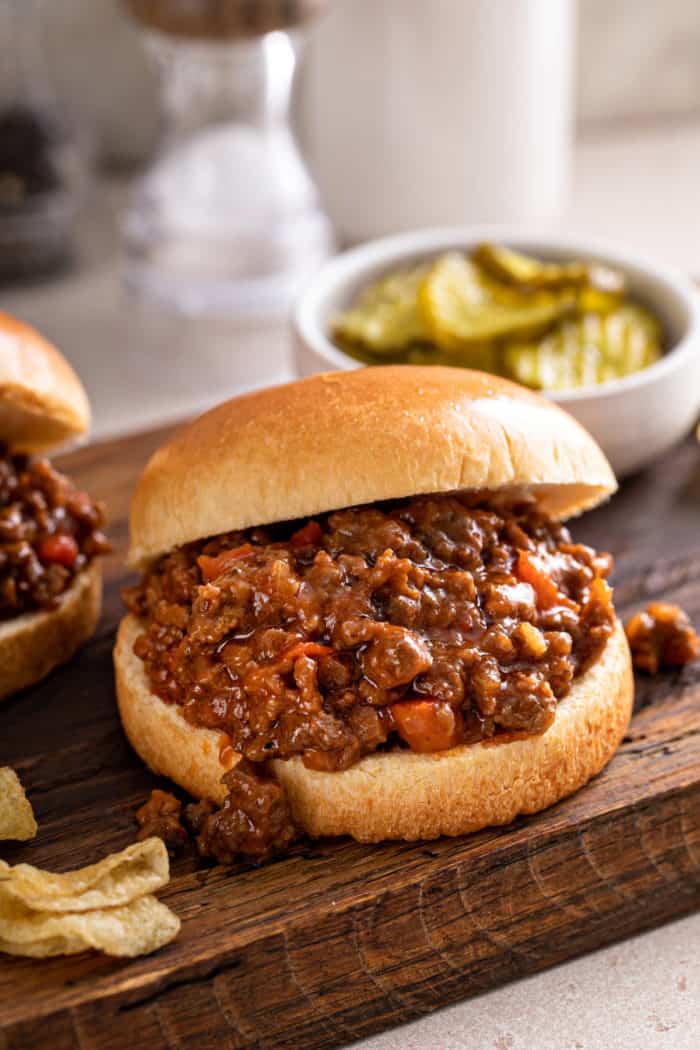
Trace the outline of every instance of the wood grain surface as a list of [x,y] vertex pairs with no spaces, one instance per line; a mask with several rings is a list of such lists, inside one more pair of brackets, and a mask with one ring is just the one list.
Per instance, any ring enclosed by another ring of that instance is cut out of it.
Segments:
[[[622,748],[607,770],[577,795],[542,814],[463,839],[369,847],[345,841],[300,844],[290,856],[258,870],[207,866],[190,853],[174,862],[172,882],[162,896],[183,920],[179,939],[152,957],[120,962],[94,954],[41,962],[0,957],[0,1050],[147,1047],[152,1050],[335,1047],[579,954],[698,907],[700,900],[700,665],[638,682],[636,713]],[[130,490],[146,458],[165,436],[162,431],[86,448],[65,458],[61,465],[109,506],[115,552],[108,560],[104,617],[97,636],[68,667],[0,710],[0,763],[17,767],[35,807],[41,831],[34,843],[1,847],[4,858],[64,869],[95,860],[135,838],[134,810],[156,782],[129,749],[116,718],[110,657],[120,603]],[[627,482],[611,504],[573,524],[574,535],[616,555],[616,601],[623,616],[659,595],[680,603],[700,625],[700,449],[690,440],[653,469]]]

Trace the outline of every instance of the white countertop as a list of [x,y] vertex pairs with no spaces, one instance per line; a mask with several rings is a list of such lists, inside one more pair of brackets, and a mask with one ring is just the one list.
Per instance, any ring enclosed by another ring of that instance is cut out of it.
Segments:
[[[284,325],[272,324],[236,328],[226,323],[195,323],[159,313],[126,300],[120,284],[115,221],[124,198],[124,186],[117,183],[97,188],[83,227],[81,265],[74,273],[42,286],[0,292],[0,307],[34,323],[59,345],[78,369],[89,392],[95,416],[94,437],[102,437],[178,419],[239,390],[292,377],[289,340]],[[696,1050],[700,1028],[700,914],[444,1010],[432,1016],[357,1044],[365,1050],[492,1050],[637,1050],[648,1047]],[[700,276],[700,126],[682,126],[661,130],[620,132],[584,141],[576,150],[576,179],[570,210],[557,227],[626,244]]]

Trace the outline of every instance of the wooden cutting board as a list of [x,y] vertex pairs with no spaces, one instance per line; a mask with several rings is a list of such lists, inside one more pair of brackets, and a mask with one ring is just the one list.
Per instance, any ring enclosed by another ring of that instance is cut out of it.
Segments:
[[[638,682],[636,713],[622,748],[607,770],[578,794],[542,814],[463,839],[367,847],[346,840],[299,845],[290,857],[257,870],[206,866],[190,854],[173,863],[173,879],[162,896],[183,920],[179,939],[152,957],[120,962],[93,954],[41,962],[0,957],[0,1050],[147,1047],[151,1050],[334,1047],[585,952],[698,907],[700,900],[700,665]],[[62,466],[109,506],[115,553],[107,562],[105,611],[99,633],[72,664],[0,710],[0,763],[16,766],[35,806],[40,828],[36,842],[1,848],[6,859],[64,869],[87,863],[134,840],[134,811],[156,782],[129,749],[116,718],[110,657],[124,574],[121,565],[127,538],[126,516],[131,489],[146,458],[165,436],[162,431],[86,448],[64,459]],[[575,523],[574,535],[616,555],[616,600],[622,616],[659,595],[682,604],[700,626],[700,448],[690,441],[651,470],[626,483],[611,504]]]

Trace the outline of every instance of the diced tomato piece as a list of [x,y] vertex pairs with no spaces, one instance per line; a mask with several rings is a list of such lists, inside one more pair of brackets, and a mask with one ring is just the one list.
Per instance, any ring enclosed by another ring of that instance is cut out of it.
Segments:
[[297,548],[308,546],[316,546],[320,545],[323,533],[321,527],[316,521],[309,520],[302,528],[298,530],[291,536],[290,543],[292,547]]
[[71,569],[76,562],[79,552],[78,544],[72,536],[65,534],[56,534],[47,537],[41,541],[38,550],[38,555],[41,562],[45,564],[58,564]]
[[319,658],[323,656],[329,655],[335,651],[331,647],[315,642],[296,642],[289,648],[281,653],[281,658],[295,660],[302,656],[308,656],[314,658]]
[[253,553],[252,544],[246,543],[237,548],[224,551],[214,557],[202,555],[198,558],[197,562],[205,582],[210,582],[225,573],[236,561]]
[[537,605],[540,609],[545,610],[561,604],[569,604],[567,599],[560,594],[555,583],[545,572],[537,556],[525,550],[519,550],[516,568],[516,575],[523,582],[530,584],[535,592],[537,601]]
[[425,753],[446,750],[458,745],[463,740],[463,726],[461,714],[446,702],[432,699],[415,699],[396,702],[390,707],[399,735],[413,751]]

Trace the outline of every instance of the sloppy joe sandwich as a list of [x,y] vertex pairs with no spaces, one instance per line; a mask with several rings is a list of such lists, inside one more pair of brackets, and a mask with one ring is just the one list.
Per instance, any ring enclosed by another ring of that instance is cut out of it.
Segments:
[[93,632],[100,614],[101,576],[97,559],[109,546],[101,531],[104,520],[104,510],[38,453],[85,433],[91,421],[88,400],[76,373],[59,353],[31,327],[0,313],[0,700],[39,680],[59,664],[64,663]]
[[317,376],[229,401],[191,423],[153,456],[139,482],[132,505],[130,561],[142,578],[124,593],[129,613],[121,623],[115,653],[118,702],[127,736],[148,765],[203,801],[190,814],[202,851],[225,860],[240,854],[261,858],[285,848],[299,830],[315,836],[348,834],[364,842],[457,835],[538,811],[581,787],[611,759],[630,718],[633,690],[629,649],[614,610],[608,578],[612,558],[574,541],[562,521],[604,501],[617,487],[608,462],[587,432],[559,407],[506,380],[458,368],[396,366]]

